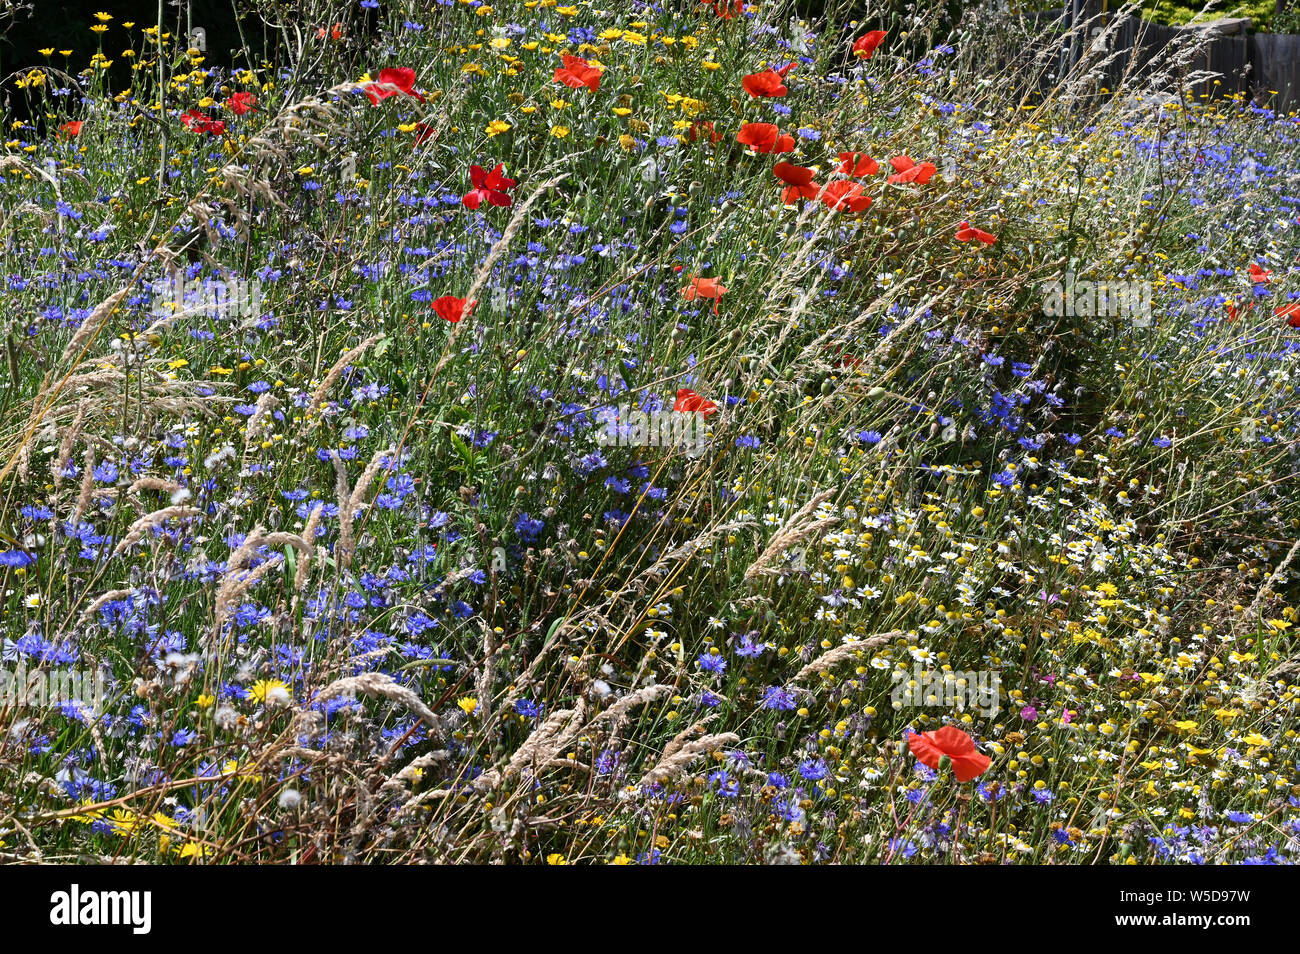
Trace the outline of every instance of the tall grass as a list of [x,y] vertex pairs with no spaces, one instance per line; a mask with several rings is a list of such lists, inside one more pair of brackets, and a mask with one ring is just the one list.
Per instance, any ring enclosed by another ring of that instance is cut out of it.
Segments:
[[[49,133],[14,127],[3,163],[6,381],[0,404],[5,666],[103,671],[109,690],[100,712],[78,704],[0,707],[0,850],[10,859],[182,862],[1151,862],[1291,860],[1296,848],[1295,332],[1280,309],[1294,296],[1296,123],[1247,102],[1189,97],[1188,49],[1111,90],[1100,45],[1063,75],[1054,46],[1021,18],[983,9],[923,58],[905,55],[925,18],[903,24],[869,60],[848,55],[872,21],[798,22],[777,2],[725,20],[709,5],[559,6],[541,3],[380,6],[376,36],[349,35],[341,3],[264,11],[286,60],[228,75],[164,31],[108,22],[102,57],[132,56],[132,89],[108,89],[102,68],[50,60],[22,80]],[[706,450],[599,444],[619,405],[669,408],[684,387],[715,403]],[[836,213],[816,199],[784,205],[772,161],[786,159],[834,182],[840,152],[867,152],[883,170],[860,178],[872,207]],[[1151,283],[1151,319],[1048,313],[1044,286],[1070,281]],[[904,735],[954,722],[994,760],[978,783],[963,785],[914,761]],[[897,696],[917,669],[998,674],[997,713]],[[264,301],[252,315],[191,302],[170,314],[151,283],[178,274],[191,286],[232,277],[258,282]],[[463,207],[471,163],[516,178],[511,207]],[[742,123],[762,120],[796,137],[792,155],[759,155],[735,142]],[[368,101],[363,86],[387,65],[413,68],[420,94]],[[795,59],[785,98],[751,99],[740,77]],[[562,51],[603,64],[597,92],[555,83]],[[938,167],[928,184],[889,184],[887,159],[903,154]],[[445,295],[477,301],[456,324],[435,315],[430,301]],[[720,279],[721,298],[683,296],[696,277]],[[185,127],[187,109],[226,123],[220,134]],[[964,221],[997,237],[993,245],[956,240]],[[257,108],[235,115],[234,93],[251,93]]]

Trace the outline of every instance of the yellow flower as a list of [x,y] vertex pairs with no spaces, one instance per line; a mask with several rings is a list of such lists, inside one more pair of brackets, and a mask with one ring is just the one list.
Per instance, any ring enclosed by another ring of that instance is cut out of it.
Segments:
[[489,137],[494,137],[499,134],[503,133],[512,128],[510,124],[500,120],[493,120],[487,126],[485,130]]
[[283,682],[279,680],[258,680],[250,688],[250,695],[256,702],[261,703],[266,702],[269,695],[277,690],[287,690],[287,685]]
[[570,133],[569,127],[558,125],[554,125],[551,130],[551,135],[556,138],[562,139],[568,136]]
[[632,113],[631,109],[624,107],[615,107],[611,110],[617,117],[626,117]]
[[563,865],[567,864],[562,854],[558,853],[554,853],[547,856],[546,861],[547,865]]
[[457,706],[463,710],[468,715],[472,715],[476,710],[478,706],[478,700],[472,697],[465,697],[457,700]]
[[37,51],[42,55],[47,57],[50,56],[54,53],[54,48],[45,48]]
[[610,863],[614,865],[630,865],[633,861],[625,854],[619,853]]
[[[107,23],[113,19],[112,15],[102,12],[96,12],[93,16],[102,23]],[[128,26],[131,24],[123,24]]]
[[115,829],[124,834],[131,833],[139,827],[139,820],[137,816],[129,810],[123,809],[115,809],[109,819]]
[[[87,808],[87,810],[78,814],[73,816],[73,820],[81,823],[90,824],[103,818],[105,813],[103,809],[91,808]],[[79,803],[85,807],[94,804],[89,799],[84,799]]]
[[108,28],[106,25],[101,24],[92,25],[89,29],[93,32],[100,33],[106,32]]

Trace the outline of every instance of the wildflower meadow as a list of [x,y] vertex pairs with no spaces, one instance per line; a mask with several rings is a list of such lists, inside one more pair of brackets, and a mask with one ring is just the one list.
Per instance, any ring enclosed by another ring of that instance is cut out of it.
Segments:
[[1300,646],[1300,119],[1262,95],[1218,95],[1188,44],[1130,71],[1099,30],[995,3],[962,8],[771,0],[313,0],[243,3],[242,48],[220,50],[180,6],[103,2],[86,60],[56,46],[9,53],[0,165],[3,355],[0,372],[0,861],[25,864],[1286,865],[1300,859]]

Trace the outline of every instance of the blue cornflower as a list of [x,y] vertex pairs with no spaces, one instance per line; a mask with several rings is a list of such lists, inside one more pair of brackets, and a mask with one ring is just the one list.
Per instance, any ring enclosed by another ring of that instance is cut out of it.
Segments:
[[727,662],[722,656],[709,653],[702,653],[698,660],[698,664],[703,671],[720,674],[726,671],[727,666]]
[[516,535],[526,543],[534,543],[546,526],[544,520],[532,518],[527,512],[521,512],[517,518],[514,527]]
[[790,710],[795,708],[795,700],[791,693],[779,686],[771,686],[764,690],[764,708],[775,710]]
[[823,759],[809,759],[801,762],[799,768],[800,774],[805,780],[812,781],[817,781],[827,777],[829,770]]

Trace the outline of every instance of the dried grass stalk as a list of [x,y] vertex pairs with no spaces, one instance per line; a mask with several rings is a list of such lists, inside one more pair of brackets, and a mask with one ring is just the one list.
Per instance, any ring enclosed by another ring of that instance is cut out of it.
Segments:
[[800,669],[793,681],[798,682],[809,676],[829,670],[841,662],[854,657],[863,651],[885,644],[907,634],[903,631],[897,630],[875,635],[836,646]]
[[367,350],[381,339],[381,335],[371,335],[356,347],[344,353],[331,368],[314,394],[306,415],[309,420],[309,427],[315,426],[321,420],[318,413],[329,391],[342,375],[346,368],[362,356]]
[[164,524],[171,519],[188,519],[202,516],[202,511],[194,507],[181,505],[166,507],[148,514],[133,522],[125,535],[112,552],[110,559],[118,556],[143,539],[148,531]]
[[835,518],[817,520],[812,517],[814,511],[834,494],[834,490],[827,490],[816,495],[794,514],[772,538],[756,560],[745,572],[744,579],[750,581],[762,575],[771,575],[777,572],[772,566],[782,553],[809,540],[818,538],[840,522]]
[[641,780],[642,785],[666,784],[686,771],[696,759],[709,755],[725,747],[737,745],[740,741],[739,736],[733,733],[722,733],[705,736],[695,741],[685,743],[671,753],[666,750],[655,766],[646,773]]
[[386,674],[378,672],[370,672],[337,680],[320,691],[314,701],[321,702],[340,696],[354,696],[358,694],[385,698],[401,704],[419,717],[429,727],[441,731],[441,726],[436,716],[411,689],[399,684]]

